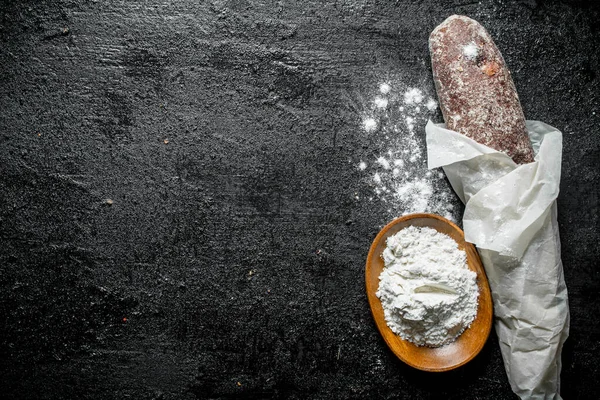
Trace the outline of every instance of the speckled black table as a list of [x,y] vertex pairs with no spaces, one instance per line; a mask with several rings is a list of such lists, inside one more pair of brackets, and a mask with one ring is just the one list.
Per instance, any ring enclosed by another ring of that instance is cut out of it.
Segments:
[[[248,1],[6,1],[0,7],[0,393],[10,399],[259,399],[266,398],[355,399],[376,398],[513,399],[494,334],[476,360],[451,373],[429,374],[413,370],[394,357],[378,334],[371,317],[364,290],[364,262],[370,243],[381,226],[403,211],[375,198],[369,175],[355,166],[362,160],[370,160],[385,148],[363,129],[363,119],[380,82],[390,82],[393,90],[406,83],[433,95],[427,40],[430,31],[447,16],[460,12],[481,21],[492,34],[510,66],[527,117],[547,122],[564,132],[562,189],[558,202],[565,274],[570,296],[572,327],[564,353],[563,394],[568,399],[597,398],[600,349],[598,246],[599,124],[599,7],[595,1]],[[414,131],[423,133],[424,120],[419,120]],[[441,180],[438,190],[449,190],[448,182]]]

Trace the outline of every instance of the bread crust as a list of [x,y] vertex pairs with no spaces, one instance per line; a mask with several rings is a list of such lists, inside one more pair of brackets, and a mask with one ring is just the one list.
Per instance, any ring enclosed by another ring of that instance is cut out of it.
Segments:
[[465,16],[454,15],[448,18],[431,33],[429,43],[434,80],[441,108],[447,127],[471,138],[480,143],[507,154],[518,164],[528,163],[534,161],[534,153],[527,132],[524,116],[516,89],[503,57],[485,28],[476,21]]

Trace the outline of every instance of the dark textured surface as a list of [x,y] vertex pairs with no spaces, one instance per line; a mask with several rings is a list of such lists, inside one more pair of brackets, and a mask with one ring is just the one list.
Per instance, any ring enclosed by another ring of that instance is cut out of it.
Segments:
[[237,1],[3,1],[0,7],[0,390],[4,398],[49,399],[401,398],[513,399],[494,335],[476,360],[454,372],[431,375],[412,370],[393,357],[378,334],[370,315],[364,289],[364,261],[371,241],[389,217],[385,203],[357,201],[354,194],[369,195],[369,184],[354,164],[377,153],[377,144],[361,128],[365,98],[371,98],[381,81],[406,82],[433,90],[427,43],[430,31],[451,13],[462,13],[477,19],[490,31],[512,72],[527,118],[543,120],[564,132],[562,191],[558,202],[566,281],[570,295],[572,326],[564,354],[563,393],[567,399],[597,398],[600,354],[598,217],[600,90],[598,74],[599,8],[594,1],[347,1],[279,2]]

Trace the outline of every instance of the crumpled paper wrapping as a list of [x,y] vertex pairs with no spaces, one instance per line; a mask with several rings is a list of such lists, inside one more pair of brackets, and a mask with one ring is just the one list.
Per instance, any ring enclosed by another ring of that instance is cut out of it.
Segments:
[[556,129],[539,121],[527,121],[527,126],[536,157],[535,162],[523,165],[516,165],[510,157],[451,130],[445,129],[444,124],[434,124],[430,120],[426,127],[428,168],[442,167],[455,191],[465,204],[463,227],[466,240],[476,245],[485,268],[492,294],[494,305],[495,325],[506,370],[513,391],[523,399],[559,399],[561,360],[561,350],[569,331],[568,299],[560,253],[560,241],[557,220],[556,199],[559,193],[562,147],[562,133]]

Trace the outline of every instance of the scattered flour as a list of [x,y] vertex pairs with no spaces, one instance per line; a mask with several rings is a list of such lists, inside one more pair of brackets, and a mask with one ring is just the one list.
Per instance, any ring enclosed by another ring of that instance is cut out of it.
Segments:
[[378,158],[377,161],[384,169],[389,169],[390,167],[390,162],[384,157],[382,156]]
[[431,98],[427,101],[426,106],[429,111],[434,111],[436,110],[438,106],[437,102],[433,99],[432,100]]
[[430,201],[433,195],[433,187],[431,183],[425,179],[415,179],[402,184],[397,185],[395,188],[395,196],[413,212],[426,212]]
[[385,267],[380,276],[380,284],[376,294],[381,301],[386,322],[392,331],[401,337],[419,346],[437,347],[452,342],[468,327],[476,317],[479,293],[476,281],[476,273],[467,268],[465,251],[460,250],[453,239],[431,228],[410,226],[387,239],[387,246],[382,255]]
[[479,49],[477,45],[473,42],[472,42],[464,46],[463,47],[463,54],[466,58],[470,60],[476,60],[479,54]]
[[411,89],[410,89],[404,93],[404,100],[406,104],[417,104],[422,102],[424,97],[422,91],[418,89],[414,88],[413,88]]
[[377,126],[377,122],[372,118],[368,118],[363,121],[363,125],[364,129],[368,132],[372,132],[376,130]]
[[424,128],[428,118],[438,110],[438,104],[431,96],[427,96],[422,89],[405,87],[399,93],[388,83],[382,83],[377,94],[372,101],[373,107],[363,119],[363,127],[366,132],[378,134],[369,139],[380,148],[380,152],[374,159],[358,162],[358,169],[370,175],[370,184],[375,196],[363,196],[371,201],[376,199],[386,204],[388,213],[393,217],[416,212],[431,212],[439,214],[453,221],[457,220],[458,207],[455,206],[458,202],[445,181],[443,173],[432,173],[427,170],[425,151]]
[[374,182],[377,184],[381,184],[382,181],[380,175],[377,173],[375,173],[373,177]]
[[379,108],[386,108],[388,105],[388,100],[384,98],[378,97],[374,100],[376,106]]

